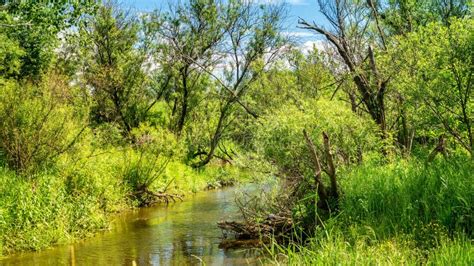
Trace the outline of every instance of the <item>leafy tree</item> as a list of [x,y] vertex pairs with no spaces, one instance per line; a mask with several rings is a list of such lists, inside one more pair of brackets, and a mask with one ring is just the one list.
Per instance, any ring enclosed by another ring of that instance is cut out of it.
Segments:
[[[350,76],[356,87],[355,93],[352,97],[363,104],[363,108],[379,126],[381,133],[382,139],[389,141],[389,128],[387,122],[387,115],[386,102],[388,87],[390,80],[390,76],[386,76],[380,70],[376,58],[376,53],[380,51],[385,51],[387,47],[387,41],[378,19],[378,12],[377,8],[371,0],[368,5],[356,1],[344,0],[329,1],[319,0],[318,2],[322,13],[330,23],[332,30],[327,30],[323,27],[314,23],[310,23],[301,19],[299,22],[302,28],[310,30],[325,37],[328,42],[332,45],[340,58],[340,63],[343,67],[344,75]],[[370,31],[370,25],[374,25],[378,30],[374,31]],[[374,19],[367,19],[371,17],[371,14]],[[385,147],[384,152],[388,152]]]
[[404,34],[414,31],[420,26],[425,26],[431,22],[441,22],[446,25],[447,25],[452,17],[462,18],[469,14],[469,1],[465,0],[434,0],[430,1],[418,0],[389,0],[381,12],[381,16],[390,33],[395,35]]
[[94,121],[98,123],[105,122],[115,122],[120,125],[126,135],[143,120],[146,115],[149,94],[146,83],[147,79],[144,69],[146,56],[141,50],[137,48],[138,42],[139,27],[137,21],[127,17],[126,13],[115,10],[110,3],[99,8],[96,15],[81,30],[83,37],[82,41],[84,49],[83,54],[85,58],[83,74],[86,85],[85,89],[91,93],[94,103],[91,114]]
[[13,39],[10,39],[7,35],[0,33],[0,77],[9,77],[13,76],[18,75],[21,67],[21,58],[25,53],[23,49],[21,49],[17,41]]
[[402,71],[397,81],[403,84],[405,93],[409,97],[411,105],[420,107],[416,111],[425,126],[432,130],[439,126],[447,133],[453,137],[457,143],[472,154],[474,145],[472,124],[474,119],[472,111],[474,106],[472,91],[473,84],[474,46],[473,19],[453,19],[448,26],[438,23],[432,23],[408,35],[406,39],[402,39],[397,49],[397,55],[400,59],[400,67]]
[[[195,167],[201,167],[209,163],[214,156],[219,144],[227,130],[233,121],[233,115],[237,107],[241,107],[249,114],[256,118],[258,117],[247,104],[242,101],[244,97],[252,86],[278,57],[285,42],[280,33],[280,25],[284,10],[279,6],[256,6],[253,2],[241,1],[229,1],[228,6],[229,21],[231,26],[225,31],[225,40],[218,54],[224,55],[221,60],[225,63],[221,74],[207,70],[217,84],[218,93],[221,98],[218,105],[219,115],[208,145],[207,151],[202,153],[203,157],[200,161],[194,164]],[[202,64],[201,69],[206,70]]]
[[[278,60],[254,82],[250,86],[247,93],[243,96],[241,101],[251,108],[252,112],[260,117],[274,114],[279,111],[282,106],[293,105],[300,107],[308,101],[322,98],[323,97],[331,98],[333,91],[333,77],[326,67],[326,62],[321,52],[315,49],[306,54],[295,48],[282,54],[282,58]],[[252,150],[257,149],[258,144],[253,140],[260,130],[261,122],[242,108],[236,112],[238,123],[234,123],[234,127],[228,130],[229,137],[236,143],[246,150]]]
[[96,4],[92,1],[78,2],[43,2],[39,3],[32,1],[0,1],[0,30],[14,43],[16,43],[23,52],[21,54],[21,64],[18,71],[14,73],[9,73],[9,76],[14,76],[17,78],[29,78],[37,80],[41,78],[41,75],[47,72],[55,56],[54,50],[59,44],[58,34],[66,35],[68,30],[72,27],[77,25],[81,18],[94,12]]
[[314,47],[309,51],[307,55],[303,55],[301,51],[297,50],[293,51],[290,55],[290,64],[293,69],[293,74],[296,79],[297,91],[301,93],[301,98],[316,98],[331,92],[327,89],[334,83],[334,79],[330,71],[327,66],[328,61],[327,61],[323,52]]
[[195,108],[202,94],[207,89],[201,84],[206,73],[200,68],[213,68],[217,63],[217,47],[222,43],[225,31],[230,25],[224,3],[218,0],[205,1],[201,0],[191,0],[170,5],[170,11],[161,14],[157,13],[149,17],[148,25],[149,31],[153,36],[157,50],[156,56],[160,66],[161,75],[168,87],[168,100],[172,102],[173,120],[171,127],[179,136],[185,125],[190,112]]

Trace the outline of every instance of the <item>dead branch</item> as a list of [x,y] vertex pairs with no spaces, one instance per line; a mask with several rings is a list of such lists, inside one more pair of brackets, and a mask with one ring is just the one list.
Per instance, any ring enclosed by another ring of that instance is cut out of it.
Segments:
[[175,194],[160,192],[154,192],[143,186],[136,191],[132,193],[133,197],[139,200],[140,204],[141,207],[146,206],[151,206],[157,203],[163,202],[167,204],[171,201],[176,202],[177,199],[181,201],[183,201],[183,195]]
[[326,132],[323,132],[323,139],[325,150],[325,156],[327,161],[328,167],[328,174],[330,178],[331,184],[331,197],[338,199],[339,195],[337,183],[336,172],[336,170],[333,159],[333,155],[331,151],[330,141],[329,137]]
[[244,244],[248,244],[246,240],[259,240],[259,244],[268,243],[272,238],[280,239],[284,238],[289,235],[289,234],[292,229],[293,221],[290,213],[286,212],[275,214],[270,214],[261,222],[256,222],[246,221],[242,222],[230,221],[221,221],[217,223],[218,227],[223,231],[224,238],[228,238],[229,234],[233,235],[233,240],[226,240],[221,243],[221,246],[225,248],[234,248]]
[[437,146],[435,147],[429,155],[427,160],[428,162],[432,162],[436,156],[436,155],[440,153],[443,154],[444,157],[447,158],[447,156],[446,139],[443,133],[440,137],[439,137]]
[[327,199],[327,194],[326,189],[323,183],[322,184],[321,175],[322,171],[319,158],[316,151],[315,147],[312,141],[307,133],[305,129],[304,128],[303,132],[308,148],[310,151],[313,162],[314,170],[315,187],[316,186],[318,190],[318,197],[324,201],[328,200]]

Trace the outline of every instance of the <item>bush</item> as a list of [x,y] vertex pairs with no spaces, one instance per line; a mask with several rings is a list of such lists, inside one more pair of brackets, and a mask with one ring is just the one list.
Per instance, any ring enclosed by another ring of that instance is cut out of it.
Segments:
[[97,126],[93,128],[94,138],[90,142],[96,147],[103,148],[118,147],[122,146],[126,143],[126,139],[123,136],[123,132],[119,125],[115,123],[102,123],[97,125]]
[[303,174],[307,171],[312,169],[312,165],[302,132],[305,128],[312,138],[316,146],[322,147],[322,132],[327,132],[335,149],[336,162],[343,163],[348,163],[352,161],[360,161],[363,154],[377,149],[380,140],[373,132],[377,132],[375,125],[370,120],[365,120],[355,115],[349,108],[345,108],[343,104],[325,100],[310,101],[299,107],[292,105],[285,106],[273,113],[262,118],[262,125],[258,132],[257,140],[263,148],[261,152],[281,169],[289,173],[298,173]]
[[85,129],[85,109],[80,110],[84,105],[76,103],[75,107],[70,103],[75,101],[75,97],[70,91],[65,81],[58,77],[52,76],[41,84],[37,85],[16,83],[11,81],[0,81],[0,151],[9,167],[19,172],[26,173],[32,172],[40,167],[53,163],[59,155],[71,149]]

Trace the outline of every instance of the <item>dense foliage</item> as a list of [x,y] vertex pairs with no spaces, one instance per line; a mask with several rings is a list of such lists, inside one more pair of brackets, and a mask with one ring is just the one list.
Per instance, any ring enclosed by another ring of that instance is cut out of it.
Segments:
[[[0,1],[0,254],[29,249],[37,249],[91,234],[108,226],[108,214],[130,207],[148,206],[157,202],[173,200],[185,193],[245,180],[263,181],[264,177],[279,179],[280,195],[261,208],[269,212],[289,213],[298,237],[286,236],[288,241],[274,245],[272,249],[290,263],[325,264],[346,256],[348,265],[363,257],[367,263],[427,263],[472,262],[474,123],[473,107],[474,37],[472,5],[469,1],[371,0],[318,0],[321,14],[329,21],[328,27],[301,19],[299,27],[322,37],[321,45],[305,52],[285,34],[285,6],[244,0],[172,1],[169,9],[139,14],[122,10],[110,2],[46,3]],[[379,260],[374,253],[386,254],[387,260]]]

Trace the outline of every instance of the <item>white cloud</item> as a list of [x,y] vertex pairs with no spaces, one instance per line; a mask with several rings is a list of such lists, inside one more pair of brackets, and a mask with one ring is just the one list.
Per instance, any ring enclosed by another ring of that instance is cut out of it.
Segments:
[[296,5],[309,5],[309,3],[305,0],[289,0],[287,1],[289,4]]
[[307,41],[300,45],[300,49],[305,53],[309,53],[314,48],[316,48],[321,51],[327,49],[327,44],[325,41],[321,40],[316,40],[314,41]]
[[306,2],[309,0],[255,0],[255,2],[262,4],[277,4],[286,3],[292,5],[307,5],[310,3]]
[[282,32],[283,35],[289,37],[294,37],[303,38],[314,37],[315,35],[314,33],[307,31],[289,31],[285,32]]

